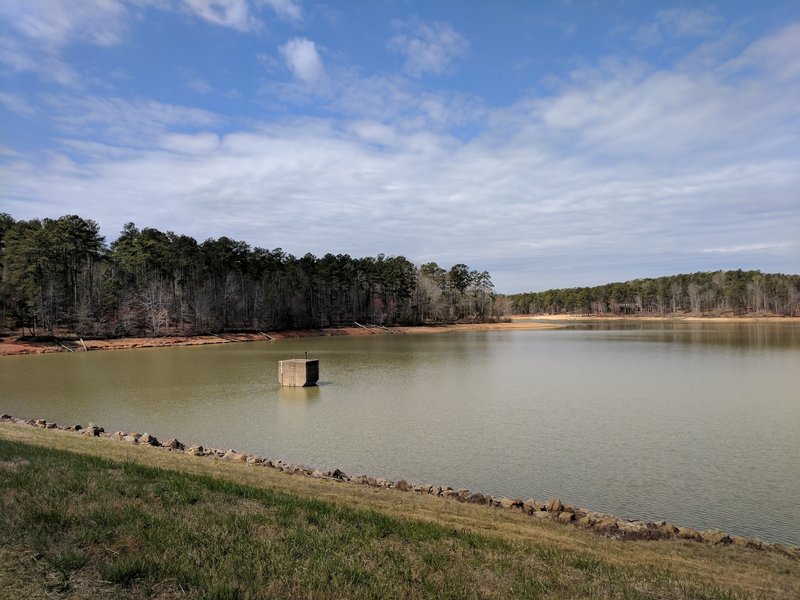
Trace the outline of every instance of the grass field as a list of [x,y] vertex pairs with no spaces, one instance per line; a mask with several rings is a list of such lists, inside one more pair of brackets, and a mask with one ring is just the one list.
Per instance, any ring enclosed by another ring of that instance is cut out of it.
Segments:
[[675,541],[626,542],[602,538],[579,529],[531,519],[525,515],[420,495],[311,479],[245,465],[231,464],[51,430],[0,424],[0,598],[260,598],[264,597],[401,598],[799,598],[800,572],[797,560],[769,552]]

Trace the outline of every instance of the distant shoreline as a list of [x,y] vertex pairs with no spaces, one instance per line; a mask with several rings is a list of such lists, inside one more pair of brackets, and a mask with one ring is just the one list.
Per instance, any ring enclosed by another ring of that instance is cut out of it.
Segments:
[[72,352],[204,345],[314,337],[341,336],[359,336],[405,334],[428,334],[461,331],[529,330],[546,329],[556,329],[560,327],[557,323],[513,322],[497,323],[452,324],[403,327],[381,327],[369,326],[258,332],[168,336],[158,337],[140,337],[84,340],[65,339],[38,341],[24,339],[20,336],[10,335],[0,339],[0,356],[9,356],[63,352]]
[[514,323],[542,321],[621,321],[684,322],[735,323],[770,322],[800,323],[800,316],[765,315],[761,316],[713,316],[683,315],[679,314],[659,316],[623,315],[611,315],[607,316],[566,314],[558,315],[528,315],[520,314],[509,317]]

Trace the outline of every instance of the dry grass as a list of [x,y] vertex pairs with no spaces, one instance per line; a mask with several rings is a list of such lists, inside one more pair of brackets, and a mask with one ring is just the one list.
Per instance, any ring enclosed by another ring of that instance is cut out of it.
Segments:
[[0,597],[259,597],[263,596],[356,597],[492,597],[800,598],[800,569],[797,561],[774,553],[677,541],[631,542],[606,539],[578,529],[532,519],[524,515],[420,495],[293,476],[268,469],[195,457],[54,430],[45,430],[2,423],[0,427],[0,464],[13,465],[0,471],[0,490],[3,513],[0,519]]

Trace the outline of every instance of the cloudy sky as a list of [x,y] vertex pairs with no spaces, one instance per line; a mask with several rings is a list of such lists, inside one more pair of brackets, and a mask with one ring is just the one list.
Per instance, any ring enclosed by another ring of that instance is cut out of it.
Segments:
[[434,260],[447,267],[459,261],[491,273],[499,291],[511,292],[600,283],[699,270],[755,268],[771,272],[800,272],[800,2],[661,3],[635,0],[523,2],[441,1],[175,0],[1,0],[0,15],[0,210],[20,219],[77,214],[98,221],[111,242],[127,221],[206,239],[223,235],[296,254],[403,255],[416,262]]

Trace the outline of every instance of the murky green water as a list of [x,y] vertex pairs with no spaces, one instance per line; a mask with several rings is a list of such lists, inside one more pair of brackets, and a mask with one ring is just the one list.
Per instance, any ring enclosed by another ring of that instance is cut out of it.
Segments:
[[[630,517],[660,519],[703,528],[711,527],[800,545],[800,327],[792,324],[621,324],[574,325],[568,330],[487,332],[304,339],[214,346],[8,357],[0,358],[0,412],[67,423],[95,421],[109,430],[148,431],[157,437],[257,453],[311,466],[338,467],[345,471],[449,485],[490,493],[543,499],[555,495],[573,504]],[[320,388],[280,390],[277,384],[277,360],[303,356],[304,351],[321,360]]]

